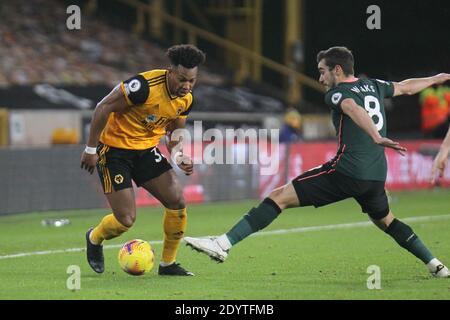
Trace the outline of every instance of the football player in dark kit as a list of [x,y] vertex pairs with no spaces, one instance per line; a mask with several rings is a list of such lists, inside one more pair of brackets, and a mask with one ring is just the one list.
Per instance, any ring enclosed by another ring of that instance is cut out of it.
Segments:
[[372,79],[359,79],[354,77],[354,59],[351,51],[344,47],[333,47],[318,53],[317,60],[320,76],[319,80],[326,88],[325,102],[331,109],[332,119],[337,132],[339,146],[336,156],[330,161],[299,176],[286,185],[275,190],[258,206],[253,208],[232,228],[226,233],[218,237],[204,238],[185,237],[186,244],[197,250],[206,254],[216,261],[222,262],[227,258],[230,248],[250,235],[266,227],[279,216],[283,209],[308,206],[320,207],[349,198],[354,198],[376,226],[393,238],[396,242],[423,262],[431,274],[437,277],[449,277],[450,273],[447,267],[434,256],[409,226],[394,217],[390,210],[385,190],[385,184],[387,173],[387,164],[384,148],[391,148],[403,155],[406,151],[404,147],[386,137],[386,118],[383,100],[389,97],[415,94],[430,86],[450,80],[450,74],[440,74],[427,78],[409,79],[398,83]]

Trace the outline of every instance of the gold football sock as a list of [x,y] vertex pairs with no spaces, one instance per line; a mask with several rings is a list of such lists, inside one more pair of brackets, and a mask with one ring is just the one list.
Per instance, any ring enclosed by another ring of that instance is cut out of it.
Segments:
[[111,214],[104,217],[98,226],[94,228],[90,235],[90,239],[93,244],[98,245],[102,244],[102,241],[112,239],[119,236],[128,230],[129,228],[123,225],[115,218],[113,214]]
[[165,236],[164,235],[164,240],[162,256],[162,261],[161,261],[163,265],[168,265],[175,262],[177,253],[181,240],[184,236],[187,224],[187,213],[186,208],[181,209],[177,210],[173,210],[165,208],[164,219],[163,224]]

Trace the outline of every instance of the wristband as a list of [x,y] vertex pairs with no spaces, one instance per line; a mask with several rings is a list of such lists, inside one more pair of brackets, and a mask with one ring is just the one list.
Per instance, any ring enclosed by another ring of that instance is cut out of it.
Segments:
[[94,147],[92,147],[86,146],[85,150],[83,151],[87,154],[93,155],[97,153],[97,149]]

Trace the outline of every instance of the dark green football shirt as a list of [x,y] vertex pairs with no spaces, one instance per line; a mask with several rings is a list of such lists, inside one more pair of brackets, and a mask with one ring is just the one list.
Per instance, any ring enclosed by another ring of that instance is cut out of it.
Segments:
[[337,133],[339,144],[337,155],[331,162],[332,166],[339,172],[348,176],[363,180],[385,181],[387,174],[387,163],[384,151],[384,147],[376,145],[367,133],[342,112],[341,105],[342,101],[348,98],[353,99],[358,105],[366,110],[382,136],[385,137],[387,124],[385,114],[384,99],[388,97],[392,97],[394,93],[394,87],[393,83],[380,80],[370,79],[360,79],[353,82],[341,83],[326,93],[325,98],[326,104],[331,107],[332,113],[332,119]]

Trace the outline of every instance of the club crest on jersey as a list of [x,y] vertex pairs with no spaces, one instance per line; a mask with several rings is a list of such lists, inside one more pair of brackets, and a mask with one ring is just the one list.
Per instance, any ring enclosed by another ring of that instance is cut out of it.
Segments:
[[181,108],[183,107],[178,107],[177,111],[177,115],[180,115],[183,109]]
[[342,93],[336,92],[338,93],[333,94],[331,98],[332,103],[335,105],[337,105],[341,99],[342,97]]
[[114,178],[115,183],[118,184],[122,184],[124,180],[123,176],[121,174],[117,174]]

